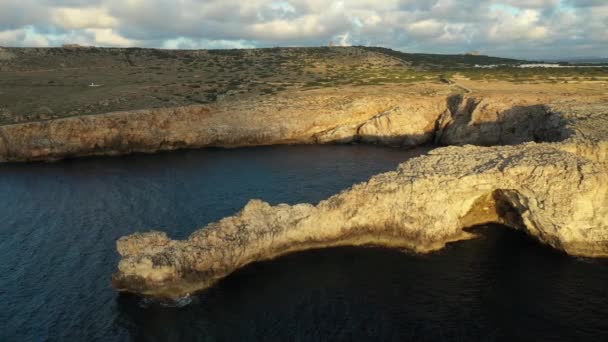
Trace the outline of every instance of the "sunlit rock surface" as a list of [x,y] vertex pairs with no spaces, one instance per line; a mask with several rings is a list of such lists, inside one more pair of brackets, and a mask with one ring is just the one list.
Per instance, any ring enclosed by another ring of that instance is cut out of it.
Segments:
[[[597,257],[608,256],[608,175],[605,150],[598,152],[599,146],[606,146],[602,129],[565,118],[552,129],[571,133],[560,143],[526,143],[517,145],[488,147],[470,146],[438,148],[427,155],[404,162],[396,171],[377,175],[365,183],[359,184],[316,205],[306,204],[273,206],[254,199],[241,212],[194,232],[186,241],[174,241],[157,232],[127,236],[118,241],[118,249],[123,257],[113,278],[113,285],[120,290],[160,297],[178,297],[207,287],[220,278],[249,263],[296,251],[330,246],[351,245],[377,245],[401,248],[418,252],[428,252],[442,248],[446,243],[472,237],[463,228],[489,222],[497,222],[525,231],[536,239],[573,255]],[[583,121],[595,120],[598,125],[606,116],[585,115]],[[537,111],[544,117],[554,115],[547,108]],[[459,128],[445,125],[442,130],[459,132]],[[527,132],[537,132],[535,127]]]
[[530,141],[561,141],[573,135],[572,128],[565,128],[570,119],[548,104],[553,97],[506,96],[499,94],[457,94],[456,89],[437,85],[427,85],[422,94],[420,89],[409,93],[407,87],[357,87],[350,89],[328,89],[297,92],[241,101],[218,102],[212,105],[152,109],[79,116],[6,125],[0,126],[0,162],[41,160],[45,161],[93,155],[111,155],[206,147],[231,147],[280,144],[343,143],[357,142],[406,147],[432,143],[443,145],[473,144],[478,145],[517,144]]
[[408,93],[408,87],[368,87],[298,92],[240,102],[221,102],[212,105],[135,111],[73,117],[0,126],[0,161],[50,160],[91,155],[121,154],[211,146],[232,147],[258,145],[303,143],[370,143],[394,146],[414,146],[424,144],[459,145],[435,149],[427,155],[404,162],[396,171],[379,175],[317,204],[282,205],[274,206],[254,199],[239,213],[196,231],[187,240],[175,241],[160,232],[134,234],[120,239],[117,246],[122,258],[112,281],[118,290],[160,297],[176,298],[206,287],[244,265],[295,251],[339,245],[379,245],[426,253],[442,248],[446,243],[472,237],[464,228],[487,222],[499,222],[527,232],[535,238],[569,254],[585,256],[608,256],[608,176],[607,172],[608,100],[600,97],[586,98],[493,93],[463,94],[447,86],[432,85],[426,93]]
[[[396,108],[368,118],[362,125],[347,122],[323,133],[321,141],[350,141],[365,132],[361,137],[375,137],[373,142],[407,144],[402,136],[416,137],[424,141],[431,139],[440,144],[463,145],[435,149],[426,155],[405,162],[395,171],[378,175],[316,205],[308,204],[273,206],[254,199],[241,212],[194,232],[186,241],[175,241],[158,232],[131,235],[120,239],[117,244],[122,258],[113,279],[114,286],[120,290],[160,297],[178,297],[205,288],[244,265],[294,251],[341,245],[377,245],[401,248],[417,252],[428,252],[442,248],[446,243],[472,237],[463,228],[489,222],[497,222],[525,231],[535,238],[569,254],[594,257],[608,256],[608,169],[607,165],[608,111],[605,103],[581,104],[568,102],[549,104],[516,103],[512,100],[501,101],[458,95],[446,98],[444,111],[439,111],[432,127],[424,125],[425,110],[414,116],[420,135],[407,131],[408,120]],[[487,147],[466,145],[471,143],[502,146]]]
[[352,89],[348,91],[334,90],[299,92],[248,101],[221,102],[213,105],[143,110],[73,117],[0,126],[0,161],[52,160],[92,155],[112,155],[213,146],[218,147],[230,147],[283,144],[337,143],[362,141],[401,146],[419,145],[433,140],[436,119],[446,110],[446,98],[451,90],[438,88],[433,94],[424,97],[402,94],[399,90],[387,91],[377,87]]

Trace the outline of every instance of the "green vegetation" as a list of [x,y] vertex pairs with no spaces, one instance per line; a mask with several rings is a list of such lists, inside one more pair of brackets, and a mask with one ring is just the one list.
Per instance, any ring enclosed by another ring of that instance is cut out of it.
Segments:
[[[450,84],[460,77],[479,81],[540,82],[560,83],[567,82],[608,82],[608,66],[597,68],[517,68],[523,61],[488,56],[412,54],[383,48],[365,47],[317,47],[313,48],[275,48],[240,50],[166,50],[135,48],[50,48],[6,48],[14,58],[0,60],[0,103],[3,107],[0,117],[0,124],[54,117],[134,109],[212,103],[228,97],[264,96],[287,91],[339,87],[362,86],[427,82]],[[508,65],[496,68],[476,68],[475,65],[489,65],[493,64]],[[87,86],[92,82],[103,86],[93,88]]]
[[516,64],[527,63],[520,60],[479,55],[451,55],[433,54],[411,53],[406,53],[390,49],[378,47],[361,47],[361,48],[391,56],[406,62],[411,63],[412,66],[416,67],[433,68],[446,69],[468,67],[472,67],[477,65]]
[[471,80],[485,80],[489,81],[496,80],[516,82],[550,82],[567,81],[571,80],[576,81],[596,81],[603,80],[608,81],[608,66],[606,67],[595,67],[591,68],[587,67],[559,68],[541,68],[543,67],[531,68],[501,67],[490,69],[483,69],[479,68],[454,70],[451,74],[459,74]]

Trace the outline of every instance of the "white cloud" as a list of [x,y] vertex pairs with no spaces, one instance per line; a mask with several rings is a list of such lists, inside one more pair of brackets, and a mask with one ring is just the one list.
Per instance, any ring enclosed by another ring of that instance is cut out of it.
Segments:
[[83,31],[92,36],[94,40],[93,43],[95,45],[107,46],[124,47],[131,47],[135,46],[140,45],[138,41],[126,38],[116,33],[113,29],[109,28],[88,28]]
[[608,0],[312,0],[22,0],[0,0],[0,45],[34,46],[57,45],[66,42],[111,46],[149,46],[170,48],[241,47],[289,45],[324,45],[331,40],[348,44],[363,44],[380,45],[404,50],[449,53],[459,53],[470,50],[480,50],[485,53],[534,58],[545,55],[608,55]]
[[51,23],[63,28],[68,29],[104,28],[109,28],[116,27],[120,24],[117,18],[110,16],[105,8],[97,8],[93,7],[91,8],[52,8],[50,11]]
[[48,39],[42,35],[34,33],[32,29],[28,27],[29,28],[22,28],[11,30],[0,31],[0,46],[5,45],[19,46],[28,47],[47,47],[51,45]]
[[425,19],[423,20],[417,21],[407,25],[407,30],[410,35],[415,37],[424,38],[436,37],[441,35],[444,31],[444,26],[445,25],[434,19]]
[[489,40],[499,43],[503,43],[511,41],[519,41],[523,40],[538,41],[543,40],[549,37],[551,33],[550,29],[542,24],[540,20],[540,12],[537,10],[528,9],[514,13],[498,10],[493,13],[494,23],[487,32]]
[[558,5],[560,1],[558,0],[495,0],[494,3],[499,3],[510,5],[514,7],[521,8],[545,8]]

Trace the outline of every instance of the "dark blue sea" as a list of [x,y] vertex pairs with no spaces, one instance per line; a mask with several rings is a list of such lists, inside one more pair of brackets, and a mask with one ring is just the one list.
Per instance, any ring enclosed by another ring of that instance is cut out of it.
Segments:
[[416,255],[390,249],[372,248],[339,248],[302,252],[248,266],[192,298],[188,305],[168,305],[114,292],[109,281],[119,259],[114,247],[116,239],[130,233],[155,229],[167,231],[172,238],[184,238],[197,228],[240,210],[250,198],[259,198],[274,204],[282,203],[317,202],[375,174],[395,169],[399,163],[425,152],[357,145],[353,146],[282,146],[225,150],[213,149],[108,158],[90,158],[57,162],[0,165],[0,341],[418,341],[608,341],[608,260],[570,257],[542,245],[519,232],[496,225],[478,227],[479,239],[451,244],[442,251],[426,255]]

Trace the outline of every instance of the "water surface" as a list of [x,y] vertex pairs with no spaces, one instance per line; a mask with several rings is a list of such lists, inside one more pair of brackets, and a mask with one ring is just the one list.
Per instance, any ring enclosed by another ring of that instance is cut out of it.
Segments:
[[183,307],[167,307],[128,296],[119,296],[110,288],[110,277],[118,261],[114,240],[132,232],[161,228],[174,238],[185,238],[195,229],[240,210],[251,197],[276,203],[316,202],[380,172],[391,170],[409,157],[423,152],[362,146],[281,146],[230,150],[213,149],[111,158],[92,158],[48,164],[43,163],[0,165],[0,341],[64,341],[305,340],[418,339],[425,340],[608,339],[608,262],[573,258],[542,246],[515,231],[492,227],[483,230],[485,238],[455,244],[436,254],[418,256],[387,249],[343,248],[304,252],[247,267],[230,276]]

